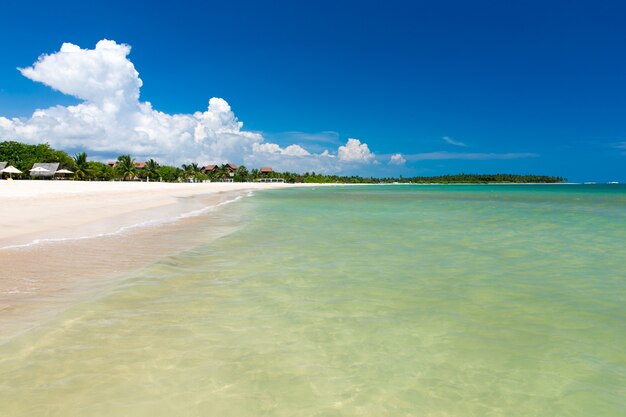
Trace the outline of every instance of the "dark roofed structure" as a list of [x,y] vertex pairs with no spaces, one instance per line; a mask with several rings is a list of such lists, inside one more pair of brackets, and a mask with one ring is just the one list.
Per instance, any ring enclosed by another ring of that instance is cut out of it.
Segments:
[[270,167],[263,167],[260,169],[260,173],[265,174],[265,173],[269,173],[273,172],[273,169]]
[[39,167],[48,170],[45,172],[28,172],[32,177],[53,178],[59,166],[58,162],[53,163],[35,163],[31,169],[35,169]]
[[234,164],[228,163],[227,165],[226,163],[226,167],[231,171],[233,171],[237,170],[237,166]]
[[209,165],[202,167],[200,171],[203,173],[216,171],[218,168],[218,166],[216,165]]

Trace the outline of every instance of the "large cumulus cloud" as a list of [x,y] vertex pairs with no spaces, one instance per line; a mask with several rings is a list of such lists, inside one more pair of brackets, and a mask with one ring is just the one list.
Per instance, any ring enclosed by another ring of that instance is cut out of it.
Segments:
[[163,162],[179,164],[183,162],[216,163],[230,162],[263,165],[273,164],[276,169],[315,170],[322,172],[338,172],[362,163],[371,162],[374,158],[367,145],[355,139],[351,139],[336,151],[314,154],[296,144],[283,147],[265,141],[262,134],[245,130],[227,102],[220,98],[210,98],[207,111],[190,114],[167,114],[154,109],[150,103],[140,100],[141,79],[133,64],[128,58],[131,48],[127,45],[103,39],[92,49],[84,49],[70,43],[64,43],[58,52],[42,56],[30,67],[19,69],[25,77],[44,84],[60,92],[81,99],[80,103],[73,106],[57,106],[36,110],[29,119],[0,117],[0,138],[20,140],[31,143],[49,142],[53,147],[65,149],[83,149],[96,156],[129,153],[138,158],[155,158]]
[[345,146],[340,146],[338,149],[338,154],[339,160],[343,161],[354,162],[367,162],[373,160],[375,156],[370,150],[366,143],[362,143],[357,139],[349,138]]

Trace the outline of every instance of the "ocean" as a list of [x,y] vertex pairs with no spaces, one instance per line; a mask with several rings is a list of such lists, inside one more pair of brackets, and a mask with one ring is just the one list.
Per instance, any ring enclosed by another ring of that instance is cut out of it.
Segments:
[[216,214],[207,210],[185,234],[160,235],[156,227],[153,238],[173,239],[194,232],[194,245],[179,253],[164,255],[146,267],[131,271],[105,291],[75,303],[40,326],[0,344],[0,416],[124,417],[197,416],[509,416],[626,416],[626,187],[619,185],[392,185],[300,188],[259,192],[222,208],[233,226],[216,240],[203,223]]

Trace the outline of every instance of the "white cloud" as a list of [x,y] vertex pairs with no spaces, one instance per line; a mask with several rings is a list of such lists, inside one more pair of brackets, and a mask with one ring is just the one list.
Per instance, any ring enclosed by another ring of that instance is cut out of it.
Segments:
[[283,155],[298,156],[305,156],[310,155],[310,153],[300,146],[295,144],[293,145],[287,146],[282,152]]
[[252,149],[254,154],[272,154],[277,155],[296,156],[298,157],[311,155],[307,150],[298,145],[290,145],[283,149],[278,144],[270,143],[254,143]]
[[[292,145],[282,148],[277,144],[269,143],[257,143],[252,146],[252,153],[245,156],[245,163],[250,166],[269,165],[280,171],[302,172],[309,171],[314,171],[320,173],[338,173],[359,170],[363,165],[363,160],[354,160],[348,161],[342,160],[336,155],[326,150],[318,154],[309,152],[305,149],[298,145]],[[345,145],[339,147],[338,152],[343,148],[351,147],[354,139],[349,139]],[[367,144],[363,144],[367,148]]]
[[447,136],[444,136],[442,139],[447,143],[456,146],[462,147],[466,147],[469,146],[464,143],[453,139]]
[[375,156],[369,149],[368,145],[365,143],[361,143],[359,139],[349,138],[345,146],[340,146],[338,149],[338,156],[339,160],[343,161],[354,162],[368,162],[372,160]]
[[291,145],[283,149],[279,145],[270,143],[253,144],[253,152],[249,154],[245,155],[244,161],[246,165],[253,166],[268,165],[272,166],[275,170],[282,171],[298,172],[313,171],[320,173],[333,173],[352,168],[352,166],[348,164],[338,162],[336,157],[327,151],[320,154],[314,154],[310,153],[303,148],[297,145]]
[[391,155],[389,162],[389,164],[396,165],[402,165],[406,163],[406,159],[399,153]]
[[[365,143],[351,139],[337,150],[339,158],[327,151],[317,155],[297,144],[282,147],[277,144],[265,142],[262,134],[245,130],[227,102],[220,98],[210,98],[207,111],[190,114],[169,114],[154,110],[150,102],[140,101],[141,78],[129,58],[130,46],[103,39],[92,49],[84,49],[70,43],[64,43],[58,52],[40,56],[35,65],[19,70],[26,77],[83,101],[75,106],[57,106],[36,110],[29,119],[0,117],[0,139],[11,139],[32,143],[48,142],[53,147],[69,150],[86,150],[93,158],[129,153],[138,159],[155,158],[163,162],[179,164],[184,162],[215,163],[232,162],[259,165],[274,165],[275,169],[289,169],[293,171],[341,172],[354,168],[356,163],[373,160],[374,156]],[[295,135],[302,139],[318,140],[324,137],[329,144],[338,138],[335,132],[324,132],[317,136]]]
[[[245,130],[228,103],[223,99],[214,97],[209,100],[207,109],[190,114],[168,114],[154,109],[150,102],[140,100],[140,90],[143,84],[138,72],[128,57],[132,47],[103,39],[92,49],[84,49],[70,43],[64,43],[58,52],[42,56],[30,67],[19,69],[24,76],[60,92],[78,98],[82,102],[72,106],[56,106],[35,110],[29,118],[0,118],[0,140],[15,140],[31,143],[47,142],[53,147],[73,151],[87,151],[91,158],[103,159],[128,152],[137,159],[154,158],[165,163],[179,164],[193,161],[201,164],[231,162],[256,167],[269,165],[278,170],[286,170],[298,172],[313,171],[325,173],[368,172],[388,155],[376,157],[367,144],[357,139],[348,139],[345,145],[339,146],[339,133],[329,131],[316,133],[286,132],[270,135],[272,141],[267,143],[262,133]],[[459,159],[478,160],[529,158],[539,156],[531,153],[466,153],[433,152],[408,155],[392,154],[388,163],[401,165],[408,161]],[[447,136],[442,140],[454,146],[468,146]],[[615,146],[623,150],[626,146],[626,141]]]
[[278,144],[270,143],[257,143],[253,144],[253,152],[256,154],[264,154],[262,153],[271,154],[280,154],[282,153],[282,149]]
[[137,102],[142,82],[132,62],[125,58],[130,52],[130,46],[107,40],[103,40],[98,42],[94,50],[84,50],[77,46],[70,43],[64,43],[59,52],[49,55],[42,55],[32,67],[19,69],[24,76],[34,81],[40,82],[67,95],[71,95],[86,101],[99,104],[104,108],[113,111],[119,106],[126,104],[131,105]]

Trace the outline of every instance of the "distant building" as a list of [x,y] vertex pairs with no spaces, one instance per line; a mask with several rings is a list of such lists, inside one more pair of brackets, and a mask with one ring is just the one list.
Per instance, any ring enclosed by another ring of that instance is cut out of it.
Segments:
[[216,165],[209,165],[202,167],[200,171],[204,174],[211,172],[215,172],[219,167]]
[[[218,165],[211,164],[205,166],[201,168],[201,172],[206,174],[207,173],[216,172],[220,170],[220,166]],[[234,176],[234,172],[236,171],[238,167],[234,164],[228,163],[229,164],[225,164],[225,167],[227,171],[228,171],[230,176]]]
[[229,163],[225,165],[227,166],[226,167],[229,172],[229,176],[232,177],[235,175],[235,171],[236,171],[238,167],[236,165]]
[[59,166],[58,162],[54,163],[35,163],[30,171],[30,176],[38,178],[48,178],[52,179],[57,171]]
[[269,182],[284,183],[286,179],[282,178],[275,178],[269,177],[269,173],[270,174],[274,172],[272,168],[270,167],[262,167],[259,171],[261,177],[256,179],[255,181],[258,182],[265,182],[263,183]]
[[[146,162],[134,162],[134,165],[136,169],[144,169],[146,165]],[[106,164],[108,165],[113,168],[114,168],[118,167],[119,163],[116,161],[110,161]]]

